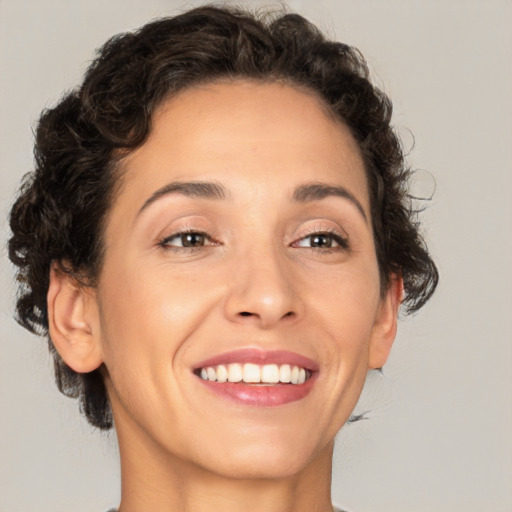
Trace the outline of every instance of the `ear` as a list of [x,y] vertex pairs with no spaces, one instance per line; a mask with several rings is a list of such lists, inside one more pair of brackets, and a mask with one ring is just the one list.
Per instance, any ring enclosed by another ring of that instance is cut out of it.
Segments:
[[75,371],[81,373],[88,373],[98,368],[102,363],[101,347],[99,337],[99,315],[96,297],[94,290],[79,283],[75,277],[63,271],[57,262],[53,262],[50,271],[50,281],[47,296],[49,335],[56,349],[66,364]]
[[369,357],[368,368],[373,369],[383,367],[389,356],[397,331],[397,324],[398,310],[403,299],[404,291],[402,278],[392,274],[386,294],[382,299],[373,329],[369,349]]

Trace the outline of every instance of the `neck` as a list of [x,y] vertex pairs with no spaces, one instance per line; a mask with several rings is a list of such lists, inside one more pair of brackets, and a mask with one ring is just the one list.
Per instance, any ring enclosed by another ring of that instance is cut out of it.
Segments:
[[320,454],[297,474],[271,478],[237,478],[221,475],[165,453],[158,447],[152,447],[139,439],[126,438],[118,431],[121,459],[122,485],[122,494],[119,512],[141,512],[149,510],[153,512],[262,512],[332,512],[330,491],[333,442],[325,447]]

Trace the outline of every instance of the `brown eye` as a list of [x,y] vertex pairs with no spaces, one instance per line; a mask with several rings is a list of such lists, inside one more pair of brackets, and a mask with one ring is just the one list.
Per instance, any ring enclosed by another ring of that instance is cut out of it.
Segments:
[[201,233],[184,233],[180,235],[181,242],[181,246],[186,247],[196,247],[205,245],[205,235]]
[[332,233],[325,232],[327,233],[313,233],[303,238],[296,243],[296,246],[301,247],[307,248],[322,249],[343,248],[347,248],[348,244],[347,240],[339,235]]
[[190,231],[192,232],[187,232],[177,233],[168,237],[164,239],[159,243],[162,247],[175,248],[198,248],[203,247],[212,243],[209,237],[204,233]]
[[310,239],[310,246],[312,247],[325,248],[329,248],[333,246],[333,239],[331,235],[321,234],[316,234],[318,235],[313,235],[309,237]]

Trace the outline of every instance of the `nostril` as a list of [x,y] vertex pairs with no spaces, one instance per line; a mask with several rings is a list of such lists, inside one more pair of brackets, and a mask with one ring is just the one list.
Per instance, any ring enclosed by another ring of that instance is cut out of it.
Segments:
[[[243,311],[239,313],[239,315],[245,317],[249,317],[254,315],[255,314],[250,312],[244,311]],[[283,318],[290,317],[292,317],[296,314],[292,311],[290,311],[283,315]]]

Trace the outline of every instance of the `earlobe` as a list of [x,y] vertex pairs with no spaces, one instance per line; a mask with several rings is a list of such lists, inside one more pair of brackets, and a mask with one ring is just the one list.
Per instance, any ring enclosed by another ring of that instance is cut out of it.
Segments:
[[391,277],[386,295],[382,300],[373,330],[369,348],[368,365],[369,369],[381,368],[388,359],[392,346],[396,336],[397,328],[398,311],[403,298],[404,293],[403,280],[400,276],[392,275]]
[[102,363],[102,359],[99,335],[99,318],[96,298],[93,290],[79,283],[75,277],[61,269],[55,261],[50,268],[50,280],[47,298],[49,333],[51,339],[56,349],[66,364],[75,371],[81,373],[88,373],[99,367]]

